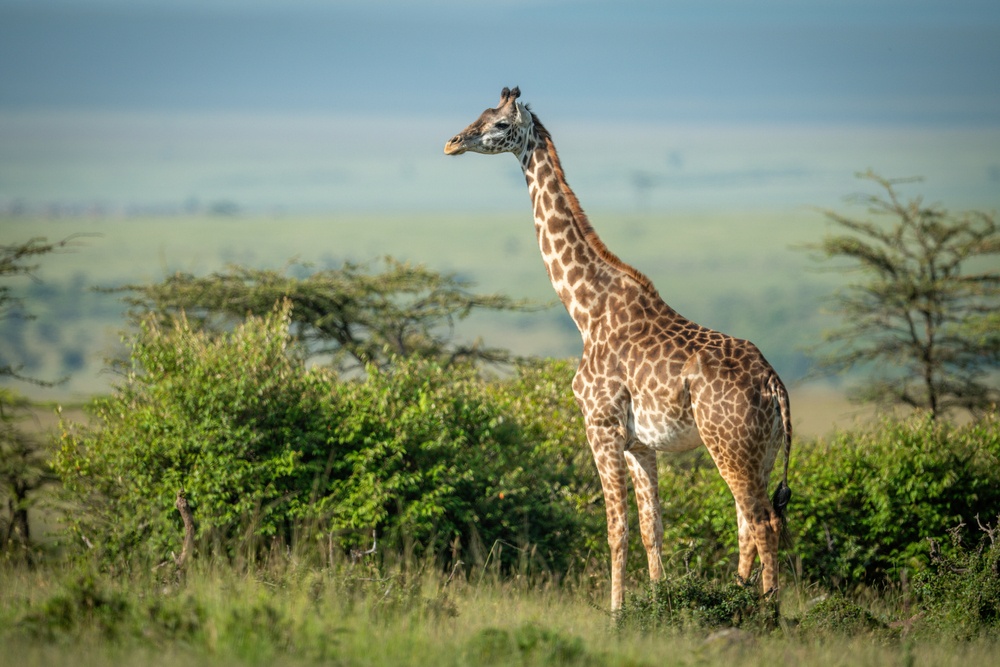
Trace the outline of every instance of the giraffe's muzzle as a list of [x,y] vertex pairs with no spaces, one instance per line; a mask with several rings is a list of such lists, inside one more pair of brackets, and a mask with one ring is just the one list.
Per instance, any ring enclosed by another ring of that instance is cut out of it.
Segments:
[[465,146],[464,137],[461,135],[457,135],[449,140],[444,147],[444,153],[448,155],[457,155],[463,153],[467,150]]

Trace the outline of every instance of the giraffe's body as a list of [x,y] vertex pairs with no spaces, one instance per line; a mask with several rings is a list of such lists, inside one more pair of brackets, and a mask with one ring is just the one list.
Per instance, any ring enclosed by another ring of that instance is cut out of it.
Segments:
[[[585,418],[587,435],[601,479],[606,505],[612,564],[612,610],[622,606],[627,541],[626,470],[631,475],[638,500],[640,524],[651,579],[660,579],[662,534],[656,462],[656,451],[679,452],[705,444],[736,500],[740,558],[737,574],[747,580],[758,553],[762,559],[764,592],[778,590],[777,555],[782,510],[788,499],[787,474],[791,431],[787,392],[777,375],[754,344],[702,327],[682,317],[662,300],[649,279],[611,253],[595,233],[567,182],[549,133],[528,108],[516,101],[520,91],[504,90],[498,108],[485,110],[479,119],[445,145],[446,154],[514,152],[522,165],[531,198],[539,247],[552,285],[583,336],[583,354],[572,388]],[[785,447],[785,474],[772,503],[766,495],[770,473],[781,447]]]

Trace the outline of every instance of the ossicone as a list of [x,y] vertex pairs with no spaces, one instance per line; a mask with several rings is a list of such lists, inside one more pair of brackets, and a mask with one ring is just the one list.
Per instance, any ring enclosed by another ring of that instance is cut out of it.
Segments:
[[503,106],[511,101],[516,100],[520,95],[519,87],[515,87],[512,89],[504,87],[501,93],[500,104],[497,106]]

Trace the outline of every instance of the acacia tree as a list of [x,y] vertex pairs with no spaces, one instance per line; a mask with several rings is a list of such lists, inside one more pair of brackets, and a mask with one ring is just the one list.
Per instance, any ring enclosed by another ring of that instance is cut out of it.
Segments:
[[[81,235],[74,235],[52,243],[43,237],[36,237],[20,243],[0,245],[0,302],[0,319],[9,317],[16,313],[21,318],[30,319],[34,318],[25,308],[24,300],[16,294],[9,282],[12,278],[23,277],[36,280],[35,272],[40,267],[36,261],[38,257],[71,249],[77,242]],[[0,378],[9,377],[45,386],[50,386],[56,383],[22,375],[22,366],[11,360],[0,358]]]
[[978,413],[996,406],[998,391],[989,374],[1000,365],[1000,277],[994,257],[1000,252],[1000,232],[994,214],[978,211],[953,213],[935,205],[925,205],[921,197],[903,201],[895,187],[916,179],[890,180],[869,172],[858,175],[882,188],[880,194],[857,194],[850,200],[865,207],[876,220],[860,219],[829,210],[823,212],[838,230],[808,248],[819,251],[819,260],[839,260],[860,277],[834,296],[835,311],[844,317],[844,325],[826,334],[824,352],[818,359],[821,369],[832,373],[860,368],[870,376],[856,398],[886,404],[900,404],[928,410],[935,418],[957,407]]
[[[30,526],[27,512],[36,499],[36,492],[56,480],[48,466],[48,452],[38,440],[19,426],[19,422],[28,416],[28,402],[9,389],[0,389],[0,499],[4,500],[4,513],[0,514],[0,551],[16,541],[30,558]],[[27,319],[33,317],[26,309],[23,299],[16,294],[9,281],[14,278],[36,279],[35,273],[39,267],[37,259],[42,256],[71,249],[79,236],[72,236],[53,242],[39,236],[20,243],[0,245],[0,319],[14,315]],[[0,358],[0,378],[11,378],[43,386],[51,386],[57,383],[22,374],[22,365],[13,360]]]
[[124,292],[135,322],[153,312],[170,321],[182,310],[190,323],[208,331],[227,329],[250,314],[262,317],[272,311],[276,303],[287,299],[291,304],[291,331],[296,340],[303,343],[309,355],[331,357],[335,367],[342,370],[373,365],[384,368],[395,358],[426,358],[446,365],[461,360],[478,362],[507,363],[515,360],[508,350],[483,346],[482,341],[458,342],[454,336],[455,323],[476,311],[521,311],[536,308],[529,302],[495,294],[481,295],[470,291],[471,284],[460,278],[386,257],[380,265],[345,263],[339,268],[308,273],[306,266],[292,264],[281,271],[232,266],[224,271],[201,277],[178,273],[155,285],[126,285],[112,291]]
[[18,422],[27,416],[27,401],[8,390],[0,388],[0,497],[5,497],[5,513],[0,513],[0,551],[4,550],[12,543],[18,543],[30,559],[31,532],[28,513],[36,498],[36,492],[55,482],[56,478],[48,464],[48,451],[37,438],[19,426]]

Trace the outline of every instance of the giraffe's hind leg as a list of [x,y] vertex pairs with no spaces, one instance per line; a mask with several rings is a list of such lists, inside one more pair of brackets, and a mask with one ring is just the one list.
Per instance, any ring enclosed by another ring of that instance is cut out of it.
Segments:
[[751,523],[746,518],[740,508],[740,504],[736,504],[736,508],[738,531],[739,560],[737,573],[741,584],[749,581],[752,571],[753,566],[758,554],[758,550]]
[[755,527],[754,535],[763,568],[762,579],[762,585],[764,593],[776,596],[779,588],[779,550],[782,525],[781,519],[775,512],[770,502],[765,495],[765,508]]
[[759,556],[762,564],[762,589],[765,594],[775,594],[778,589],[778,554],[781,526],[781,521],[774,511],[766,495],[762,490],[745,492],[738,491],[731,482],[727,479],[737,503],[738,532],[740,552],[738,575],[745,581],[751,576],[755,556]]
[[661,511],[658,489],[658,475],[655,451],[643,445],[635,445],[624,453],[633,482],[638,507],[640,531],[647,558],[650,580],[656,581],[662,578],[662,547],[663,531]]
[[746,580],[751,574],[755,556],[760,558],[762,566],[762,588],[766,594],[778,589],[778,550],[781,522],[773,508],[767,493],[768,482],[777,452],[777,443],[773,441],[770,413],[763,410],[750,382],[736,383],[732,377],[734,387],[728,391],[721,391],[700,377],[691,383],[696,422],[703,440],[721,475],[732,492],[737,508],[738,537],[740,554],[738,575]]
[[778,589],[778,551],[781,523],[770,502],[767,493],[769,475],[761,472],[761,460],[747,453],[752,450],[745,441],[734,440],[723,443],[710,439],[706,444],[723,478],[733,495],[736,504],[739,550],[738,576],[747,581],[752,573],[755,557],[759,557],[762,565],[762,587],[765,594]]

